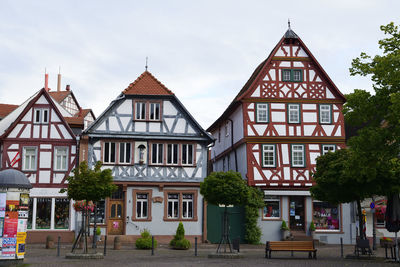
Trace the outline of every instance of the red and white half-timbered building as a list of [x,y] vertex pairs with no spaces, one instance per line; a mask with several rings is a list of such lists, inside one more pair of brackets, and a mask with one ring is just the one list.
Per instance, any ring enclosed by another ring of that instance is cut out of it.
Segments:
[[338,243],[339,236],[344,238],[346,243],[350,243],[349,225],[351,225],[349,213],[350,206],[346,204],[336,206],[314,200],[310,197],[309,188],[313,185],[312,174],[315,169],[317,156],[345,147],[345,132],[343,115],[341,111],[345,98],[338,89],[299,37],[289,28],[285,34],[267,58],[256,69],[250,78],[226,110],[208,129],[216,140],[211,152],[211,159],[214,171],[238,170],[249,184],[264,190],[265,206],[261,213],[259,224],[263,232],[262,241],[280,239],[280,222],[285,219],[294,235],[307,235],[311,221],[315,222],[317,236],[322,242]]
[[[44,87],[22,104],[16,107],[0,121],[0,155],[1,169],[15,168],[23,172],[28,178],[33,186],[30,192],[30,208],[29,213],[27,242],[43,242],[48,234],[61,235],[64,241],[72,240],[75,227],[75,213],[70,202],[67,198],[66,193],[60,194],[59,189],[67,187],[66,178],[70,175],[77,161],[78,153],[78,147],[76,135],[68,123],[68,120],[73,120],[75,116],[69,112],[52,97]],[[83,120],[77,127],[83,130]]]

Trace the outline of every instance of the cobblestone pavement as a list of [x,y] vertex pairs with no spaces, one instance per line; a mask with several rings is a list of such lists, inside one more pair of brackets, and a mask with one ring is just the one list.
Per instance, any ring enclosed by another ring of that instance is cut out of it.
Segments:
[[[265,252],[263,244],[259,246],[241,245],[241,253],[244,258],[236,259],[212,259],[207,257],[216,251],[216,245],[205,245],[203,244],[199,246],[197,258],[194,255],[194,248],[185,251],[169,249],[166,245],[158,247],[155,251],[155,255],[151,257],[151,251],[143,250],[137,250],[132,246],[125,246],[120,250],[113,250],[111,245],[104,259],[98,260],[70,259],[65,258],[66,253],[70,252],[71,246],[61,245],[60,257],[57,257],[57,249],[44,249],[44,245],[27,245],[25,260],[16,266],[55,266],[59,267],[66,266],[110,266],[114,267],[127,266],[218,266],[322,266],[324,267],[337,266],[399,266],[400,265],[385,261],[384,249],[380,248],[374,252],[375,257],[362,259],[347,259],[341,258],[340,246],[332,245],[324,245],[318,246],[317,259],[308,259],[308,253],[295,252],[292,257],[290,252],[278,252],[272,253],[272,259],[268,259],[264,258]],[[353,253],[353,246],[344,246],[344,256]],[[102,252],[104,247],[99,247],[98,252]]]

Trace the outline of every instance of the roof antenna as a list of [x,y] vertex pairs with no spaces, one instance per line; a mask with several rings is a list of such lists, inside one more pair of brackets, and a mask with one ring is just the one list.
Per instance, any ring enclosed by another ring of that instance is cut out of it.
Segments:
[[290,23],[290,19],[288,17],[288,28],[291,29]]
[[146,62],[145,69],[147,72],[148,68],[148,57],[146,57]]

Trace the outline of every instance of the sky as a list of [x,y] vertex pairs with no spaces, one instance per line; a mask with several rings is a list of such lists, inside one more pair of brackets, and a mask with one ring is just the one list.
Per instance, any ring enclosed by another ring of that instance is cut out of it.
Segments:
[[62,90],[68,83],[83,108],[91,108],[97,116],[132,82],[145,71],[146,57],[148,57],[148,70],[175,94],[201,126],[206,129],[219,117],[247,81],[254,70],[269,54],[288,28],[288,18],[291,22],[291,28],[296,32],[343,94],[351,93],[355,89],[373,90],[369,77],[352,77],[349,73],[352,59],[364,52],[371,55],[381,54],[377,42],[384,37],[379,27],[392,21],[400,25],[400,0],[322,0],[284,1],[257,0],[236,1],[214,0],[190,1],[186,0],[156,1],[53,0],[49,1],[13,0],[0,0],[0,103],[20,104],[44,86],[45,68],[49,76],[49,87],[56,91],[59,68],[62,75]]

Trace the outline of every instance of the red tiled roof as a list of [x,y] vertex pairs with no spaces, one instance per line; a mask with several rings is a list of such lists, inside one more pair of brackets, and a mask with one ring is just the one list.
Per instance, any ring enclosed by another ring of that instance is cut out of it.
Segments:
[[150,72],[146,71],[143,73],[132,83],[123,91],[124,94],[129,95],[174,95],[172,91],[171,91],[153,76]]
[[75,125],[83,126],[84,122],[84,117],[64,117],[65,120],[70,126]]
[[70,91],[49,91],[50,96],[54,99],[59,103],[60,103],[72,92]]
[[5,117],[20,105],[6,104],[0,104],[0,118],[4,118]]

